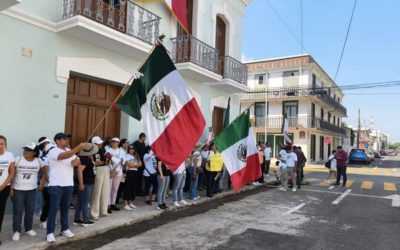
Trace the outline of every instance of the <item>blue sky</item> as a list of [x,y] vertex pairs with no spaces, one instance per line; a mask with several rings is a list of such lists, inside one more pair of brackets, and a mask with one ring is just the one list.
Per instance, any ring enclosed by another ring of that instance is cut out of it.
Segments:
[[[400,1],[396,0],[386,0],[382,1],[370,0],[359,0],[357,6],[341,66],[336,82],[339,86],[344,85],[388,81],[400,81],[400,19],[399,15]],[[326,71],[333,78],[337,68],[350,17],[354,2],[353,0],[303,0],[303,43],[307,53],[311,54],[314,58]],[[301,53],[299,42],[293,37],[267,3],[267,0],[254,0],[246,9],[246,15],[244,23],[243,52],[243,59],[259,59],[297,54]],[[391,142],[400,141],[400,99],[400,85],[396,87],[346,91],[343,103],[347,108],[349,117],[344,120],[347,124],[356,126],[358,108],[361,108],[361,122],[369,127],[371,116],[375,121],[374,128],[387,132],[390,136]],[[298,38],[300,38],[300,0],[268,0],[275,8]],[[388,95],[382,93],[398,93]]]

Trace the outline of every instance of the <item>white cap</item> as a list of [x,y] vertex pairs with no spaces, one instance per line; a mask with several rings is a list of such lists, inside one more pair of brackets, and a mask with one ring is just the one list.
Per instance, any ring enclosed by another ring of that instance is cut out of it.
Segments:
[[32,142],[23,147],[25,149],[35,150],[36,146],[37,147],[36,143]]
[[50,143],[46,145],[44,151],[47,153],[51,148],[55,147],[55,145],[51,143]]
[[96,136],[92,138],[91,141],[92,143],[97,144],[102,144],[104,141],[98,136]]
[[119,143],[120,141],[121,140],[117,137],[114,137],[109,141],[112,142],[114,141]]
[[51,143],[51,141],[47,138],[44,139],[38,143],[38,146],[43,144],[46,143]]

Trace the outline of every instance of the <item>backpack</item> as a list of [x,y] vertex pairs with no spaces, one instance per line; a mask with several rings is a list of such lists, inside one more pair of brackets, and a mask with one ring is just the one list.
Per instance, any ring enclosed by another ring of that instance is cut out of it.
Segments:
[[331,160],[329,160],[325,163],[325,167],[329,169],[330,169],[331,165]]

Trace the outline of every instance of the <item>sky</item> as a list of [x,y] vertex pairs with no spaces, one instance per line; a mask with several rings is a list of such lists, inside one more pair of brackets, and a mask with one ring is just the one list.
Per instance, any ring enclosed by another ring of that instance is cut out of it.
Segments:
[[[301,34],[301,9],[303,9],[303,53],[309,53],[333,79],[337,69],[350,18],[354,4],[354,0],[303,0],[303,8],[301,8],[301,0],[254,0],[245,10],[242,60],[252,60],[301,54],[300,38]],[[358,0],[340,69],[336,79],[337,85],[342,86],[352,84],[359,84],[388,81],[400,81],[400,0]],[[374,123],[373,128],[388,133],[390,142],[400,142],[400,85],[394,87],[378,88],[363,90],[352,90],[344,91],[343,105],[347,108],[347,116],[344,120],[346,124],[357,127],[358,108],[361,110],[361,122],[362,126],[370,127],[370,122],[373,117]],[[272,5],[293,33],[294,37],[267,3]]]

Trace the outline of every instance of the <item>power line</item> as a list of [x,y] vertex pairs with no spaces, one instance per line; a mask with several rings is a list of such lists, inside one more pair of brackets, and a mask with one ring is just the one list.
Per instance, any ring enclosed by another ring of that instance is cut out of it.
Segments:
[[355,0],[349,24],[348,26],[346,35],[342,50],[340,58],[336,72],[334,79],[335,82],[340,68],[343,56],[347,42],[353,18],[356,7],[357,1],[359,0]]

